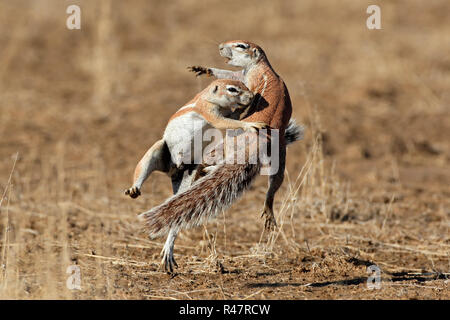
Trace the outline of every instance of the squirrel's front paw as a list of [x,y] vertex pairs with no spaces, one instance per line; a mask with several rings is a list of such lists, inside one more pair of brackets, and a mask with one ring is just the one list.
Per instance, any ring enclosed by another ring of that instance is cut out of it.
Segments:
[[197,77],[202,75],[205,74],[208,76],[212,76],[212,72],[211,69],[199,66],[193,66],[186,68],[191,72],[195,72]]
[[267,124],[263,122],[249,122],[248,125],[247,129],[252,131],[256,131],[257,129],[261,129],[269,127],[268,124]]
[[130,188],[126,190],[125,190],[124,194],[127,195],[128,195],[132,198],[136,198],[141,195],[140,189],[137,187],[132,187]]

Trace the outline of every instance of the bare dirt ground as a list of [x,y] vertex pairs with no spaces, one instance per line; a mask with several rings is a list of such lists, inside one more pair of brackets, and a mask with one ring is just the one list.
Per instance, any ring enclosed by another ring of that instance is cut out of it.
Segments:
[[[368,1],[173,1],[167,2],[131,1],[14,1],[0,1],[0,297],[6,299],[367,299],[449,299],[450,239],[450,54],[450,1],[376,1],[382,11],[382,30],[367,30],[366,23]],[[185,70],[190,65],[227,67],[218,54],[217,43],[238,38],[254,41],[264,48],[274,68],[285,79],[293,102],[293,116],[307,126],[306,138],[288,149],[286,180],[276,199],[276,215],[280,228],[272,234],[263,233],[261,214],[267,179],[260,176],[240,202],[206,226],[182,232],[176,244],[177,273],[172,276],[159,270],[159,255],[164,239],[149,240],[135,216],[171,196],[170,180],[164,174],[154,173],[143,188],[143,196],[135,200],[123,196],[123,190],[129,187],[134,166],[149,146],[160,137],[169,117],[211,80],[196,78]],[[69,31],[65,26],[67,5],[80,4],[82,12],[82,30]],[[66,288],[68,266],[77,264],[81,271],[81,291]],[[369,264],[381,268],[381,289],[371,291],[366,284]]]

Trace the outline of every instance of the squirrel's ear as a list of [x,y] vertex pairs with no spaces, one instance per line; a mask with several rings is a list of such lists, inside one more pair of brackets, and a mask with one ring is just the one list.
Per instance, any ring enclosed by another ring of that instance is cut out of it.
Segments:
[[253,55],[255,58],[259,58],[260,54],[259,50],[257,48],[253,48],[252,52],[253,50]]
[[212,92],[215,93],[217,92],[218,88],[218,86],[216,85]]

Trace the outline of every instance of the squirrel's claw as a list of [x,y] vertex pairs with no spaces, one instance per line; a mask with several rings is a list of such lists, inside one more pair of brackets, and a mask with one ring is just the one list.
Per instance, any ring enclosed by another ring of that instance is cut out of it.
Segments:
[[268,128],[269,126],[269,125],[263,122],[253,122],[249,123],[249,130],[254,131],[256,131],[260,129]]
[[277,225],[276,221],[274,220],[276,219],[266,219],[265,224],[265,230],[268,231],[274,231],[276,229]]
[[202,75],[205,74],[208,76],[212,76],[212,72],[211,69],[199,66],[191,66],[186,68],[191,72],[193,72],[195,73],[197,77]]
[[267,128],[270,126],[267,123],[263,122],[256,122],[254,126],[256,127],[254,128],[261,129]]
[[272,231],[276,229],[277,225],[275,217],[272,210],[271,210],[267,207],[265,207],[261,215],[261,218],[265,217],[265,223],[264,227],[266,231]]
[[134,199],[135,198],[136,198],[141,195],[140,189],[137,187],[132,187],[124,191],[125,196],[126,195],[130,195],[129,196]]
[[167,252],[164,250],[163,249],[162,255],[163,257],[161,263],[161,268],[165,271],[169,273],[173,273],[174,265],[177,269],[178,267],[178,265],[175,260],[173,254],[173,252]]

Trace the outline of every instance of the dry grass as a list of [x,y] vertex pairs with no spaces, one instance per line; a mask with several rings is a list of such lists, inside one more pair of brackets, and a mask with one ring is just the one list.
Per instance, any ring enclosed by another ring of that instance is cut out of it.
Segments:
[[[65,28],[65,10],[68,3],[55,0],[0,2],[0,224],[0,299],[199,299],[412,299],[449,299],[450,229],[449,195],[450,79],[448,1],[381,1],[383,31],[368,31],[365,26],[367,1],[249,1],[227,1],[152,3],[145,1],[69,1],[82,7],[82,30],[70,31]],[[277,197],[276,207],[279,229],[267,235],[259,218],[267,181],[260,177],[239,203],[204,227],[182,232],[176,242],[176,259],[180,266],[175,277],[159,271],[159,254],[164,239],[150,240],[141,231],[135,215],[161,202],[171,194],[169,178],[156,172],[146,184],[141,199],[126,199],[121,192],[128,186],[134,165],[147,148],[160,136],[170,115],[210,80],[196,79],[185,70],[188,65],[225,66],[217,53],[217,42],[235,38],[249,39],[261,45],[288,86],[294,106],[294,116],[307,126],[306,140],[289,148],[285,183]],[[382,289],[368,290],[366,266],[373,264],[382,268]],[[67,290],[67,267],[71,265],[80,266],[82,290]]]

